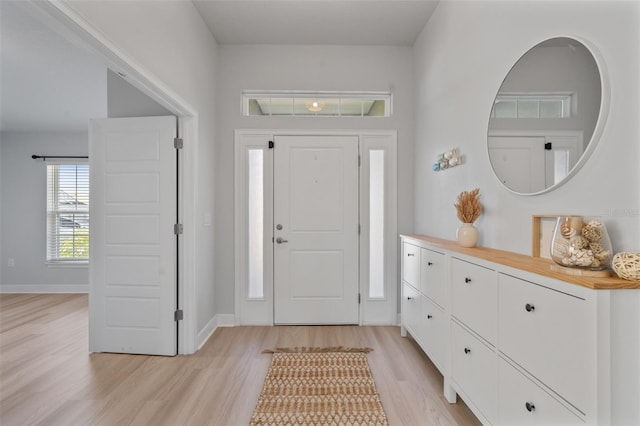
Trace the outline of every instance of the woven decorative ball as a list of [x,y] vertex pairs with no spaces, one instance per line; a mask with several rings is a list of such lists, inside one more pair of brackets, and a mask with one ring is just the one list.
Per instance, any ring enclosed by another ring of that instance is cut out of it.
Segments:
[[578,250],[583,249],[589,246],[589,241],[585,238],[579,235],[572,237],[570,241],[570,245],[573,249]]
[[576,235],[576,231],[570,227],[571,224],[569,219],[567,218],[561,226],[560,231],[561,229],[561,234],[567,239],[569,239]]
[[612,263],[612,267],[613,269],[619,277],[627,280],[640,281],[640,253],[625,252],[621,252],[614,255]]
[[604,227],[601,222],[593,220],[588,223],[587,225],[582,228],[582,236],[591,242],[599,242],[602,237]]

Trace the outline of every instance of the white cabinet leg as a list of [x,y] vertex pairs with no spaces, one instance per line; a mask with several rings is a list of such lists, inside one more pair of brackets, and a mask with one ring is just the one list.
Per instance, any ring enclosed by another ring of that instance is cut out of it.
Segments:
[[407,331],[405,327],[403,326],[405,325],[401,325],[400,327],[400,331],[401,337],[407,337]]
[[449,381],[449,377],[448,379],[445,375],[444,382],[444,387],[443,391],[445,399],[450,403],[452,403],[452,404],[457,402],[457,394],[456,392],[450,384]]

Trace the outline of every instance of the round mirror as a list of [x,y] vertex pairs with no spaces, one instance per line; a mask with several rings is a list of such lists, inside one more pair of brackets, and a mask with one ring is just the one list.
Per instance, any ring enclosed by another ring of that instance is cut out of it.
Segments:
[[582,43],[572,38],[562,37],[547,40],[533,47],[520,58],[506,76],[496,96],[490,115],[488,129],[488,148],[491,165],[498,179],[510,190],[519,194],[539,194],[550,190],[562,184],[577,172],[594,148],[601,131],[603,123],[605,99],[600,69],[592,52]]

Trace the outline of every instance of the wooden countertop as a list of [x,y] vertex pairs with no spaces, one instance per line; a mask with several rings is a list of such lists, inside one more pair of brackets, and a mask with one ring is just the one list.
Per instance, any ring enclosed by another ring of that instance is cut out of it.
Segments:
[[523,270],[592,289],[614,290],[621,289],[640,289],[640,282],[621,279],[615,276],[609,277],[593,277],[570,275],[551,270],[551,266],[556,264],[551,260],[547,259],[534,257],[511,252],[483,247],[467,248],[460,246],[457,242],[423,235],[401,235],[401,237],[414,240],[417,242],[424,242],[436,247],[452,252],[460,253],[503,265]]

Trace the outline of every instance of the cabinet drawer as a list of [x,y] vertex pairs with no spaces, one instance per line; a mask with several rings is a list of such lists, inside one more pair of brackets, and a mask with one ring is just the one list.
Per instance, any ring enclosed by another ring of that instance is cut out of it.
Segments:
[[446,337],[447,329],[447,322],[445,316],[444,311],[425,297],[422,298],[421,313],[422,320],[424,324],[422,344],[426,352],[439,369],[444,375],[444,363],[447,353],[447,341]]
[[522,374],[506,361],[500,358],[498,369],[498,385],[499,391],[498,416],[499,424],[504,425],[581,425],[585,423],[557,400],[529,379]]
[[421,296],[415,288],[403,282],[402,291],[402,303],[401,307],[402,323],[405,327],[416,340],[421,340],[421,338],[423,331],[421,327]]
[[420,247],[407,243],[403,243],[402,253],[403,257],[402,270],[402,274],[403,280],[411,285],[416,289],[420,289]]
[[454,316],[489,342],[495,346],[497,331],[497,283],[495,271],[487,268],[454,258],[451,262],[451,273],[453,298],[452,312]]
[[454,321],[452,321],[451,370],[451,377],[470,401],[465,402],[474,404],[477,408],[491,423],[495,423],[497,414],[497,377],[495,353],[486,345]]
[[590,378],[597,367],[593,349],[589,343],[589,326],[590,322],[588,305],[585,300],[507,275],[499,274],[499,330],[500,350],[534,376],[583,412],[589,408],[589,390],[595,385]]
[[428,249],[421,249],[421,264],[420,287],[423,294],[430,298],[442,307],[446,307],[445,256],[444,254]]

